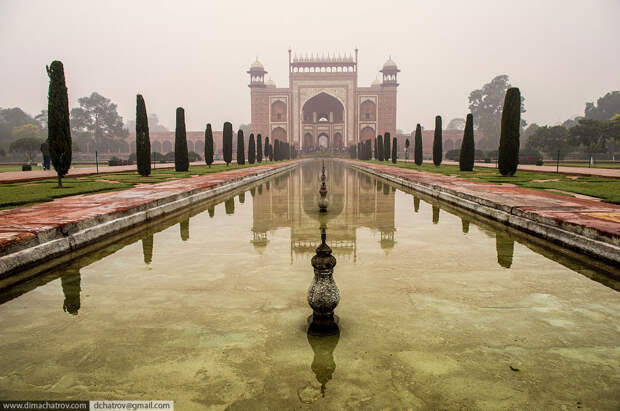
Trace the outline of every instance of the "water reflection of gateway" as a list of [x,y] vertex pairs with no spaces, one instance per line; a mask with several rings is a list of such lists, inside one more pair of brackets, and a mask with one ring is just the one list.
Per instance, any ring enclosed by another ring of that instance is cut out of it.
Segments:
[[[356,170],[345,167],[341,162],[329,161],[326,165],[329,206],[327,221],[329,245],[340,258],[356,260],[356,228],[365,227],[380,233],[380,247],[388,252],[393,246],[395,227],[394,217],[395,201],[395,191],[388,185]],[[291,228],[291,260],[301,258],[306,259],[313,254],[320,241],[317,235],[319,226],[318,199],[321,167],[319,162],[304,162],[297,168],[253,189],[253,209],[252,244],[261,253],[268,244],[268,232],[281,228]]]

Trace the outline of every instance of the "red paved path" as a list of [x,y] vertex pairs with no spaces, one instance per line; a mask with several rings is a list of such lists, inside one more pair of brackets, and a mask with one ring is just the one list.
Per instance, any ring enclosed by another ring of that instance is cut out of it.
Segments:
[[56,234],[66,226],[95,217],[100,217],[113,213],[127,211],[167,197],[212,187],[287,165],[291,162],[280,162],[255,167],[221,172],[183,179],[153,184],[140,185],[123,191],[73,196],[56,199],[50,202],[0,211],[0,255],[7,253],[7,247],[32,240],[38,235],[43,240],[48,236]]
[[[56,173],[53,169],[48,171],[39,170],[27,171],[5,172],[0,172],[0,184],[5,183],[22,182],[58,178]],[[67,176],[70,177],[77,177],[98,174],[134,171],[138,170],[136,165],[130,165],[126,166],[100,166],[98,173],[96,167],[89,167],[71,168]],[[174,168],[174,163],[165,163],[163,164],[158,164],[152,169]],[[200,166],[205,165],[204,161],[189,163],[193,166]],[[215,161],[214,164],[224,164],[224,161]]]
[[596,200],[582,199],[525,188],[504,186],[487,183],[471,181],[455,177],[378,164],[353,162],[358,165],[429,186],[435,185],[447,190],[452,190],[464,195],[502,205],[503,209],[517,215],[523,215],[538,221],[552,221],[565,228],[588,235],[588,230],[594,230],[601,236],[620,245],[620,205],[604,203]]

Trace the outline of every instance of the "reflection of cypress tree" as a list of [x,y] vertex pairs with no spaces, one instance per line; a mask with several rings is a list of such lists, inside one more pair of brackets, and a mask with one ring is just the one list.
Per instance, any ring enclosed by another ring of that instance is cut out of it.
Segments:
[[390,190],[390,188],[388,184],[383,184],[383,193],[384,195],[388,195]]
[[414,205],[414,212],[417,213],[418,213],[420,204],[420,199],[416,196],[413,197]]
[[239,194],[239,202],[240,204],[244,204],[245,200],[245,192]]
[[438,224],[439,220],[439,217],[440,209],[437,205],[433,205],[432,208],[432,220],[433,224]]
[[383,186],[382,182],[378,181],[377,180],[376,185],[377,192],[381,192],[382,190],[382,186]]
[[266,190],[269,191],[270,189],[270,183],[268,180],[265,185],[266,186]]
[[142,239],[143,256],[145,264],[149,264],[152,262],[153,250],[153,235],[151,234],[146,236]]
[[230,199],[225,200],[225,210],[227,215],[231,215],[234,214],[234,208],[235,210],[234,201],[234,197],[228,198]]
[[214,216],[214,206],[212,206],[208,208],[208,213],[211,218],[215,217]]
[[258,194],[261,195],[263,190],[262,189],[262,185],[261,183],[258,187]]
[[255,186],[254,188],[253,186],[250,190],[251,196],[254,197],[256,192]]
[[496,246],[497,258],[498,264],[502,267],[506,268],[510,268],[512,264],[513,260],[514,248],[514,242],[507,232],[501,231],[496,232]]
[[77,315],[80,308],[81,277],[79,270],[72,270],[60,278],[64,296],[63,311],[73,315]]
[[186,219],[180,222],[180,233],[182,241],[186,241],[189,240],[189,218]]
[[470,222],[469,220],[463,217],[461,218],[462,224],[462,231],[465,235],[466,234],[469,232],[469,228]]

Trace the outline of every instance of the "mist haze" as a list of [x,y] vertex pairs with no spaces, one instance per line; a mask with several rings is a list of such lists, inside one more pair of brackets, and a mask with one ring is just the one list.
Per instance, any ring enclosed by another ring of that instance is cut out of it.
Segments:
[[359,86],[369,86],[389,56],[399,65],[399,78],[397,127],[409,133],[419,121],[426,128],[433,128],[435,114],[442,114],[446,125],[452,117],[465,117],[468,111],[468,94],[500,74],[509,74],[511,84],[520,88],[525,99],[524,119],[529,123],[556,124],[576,115],[583,115],[585,103],[620,88],[620,54],[611,48],[620,39],[619,1],[485,1],[319,2],[305,3],[285,1],[254,2],[62,1],[54,2],[1,0],[0,5],[0,40],[4,64],[0,65],[0,107],[20,107],[33,116],[47,106],[48,79],[44,66],[57,58],[64,63],[71,107],[78,106],[77,99],[96,91],[116,103],[124,121],[135,119],[135,94],[144,94],[148,112],[157,114],[162,125],[174,130],[175,107],[185,107],[188,130],[202,130],[208,121],[219,131],[226,120],[235,126],[250,122],[250,102],[247,69],[257,56],[278,86],[288,87],[288,47],[298,54],[351,54],[359,48]]

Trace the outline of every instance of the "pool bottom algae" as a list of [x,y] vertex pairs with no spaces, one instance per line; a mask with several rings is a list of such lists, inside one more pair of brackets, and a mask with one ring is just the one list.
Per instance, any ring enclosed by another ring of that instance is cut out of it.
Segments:
[[[598,277],[604,273],[595,262],[575,260],[561,250],[530,241],[529,237],[423,197],[395,188],[387,182],[330,161],[325,162],[330,211],[320,214],[317,207],[321,162],[304,162],[297,170],[251,187],[249,195],[227,196],[134,234],[0,295],[0,397],[4,399],[129,398],[174,400],[177,409],[480,409],[560,409],[564,408],[617,409],[620,361],[617,325],[620,321],[620,294]],[[341,298],[333,316],[336,328],[317,323],[308,304],[307,293],[313,270],[309,262],[324,242],[338,262],[334,271]],[[318,226],[326,226],[325,242],[319,236]]]

